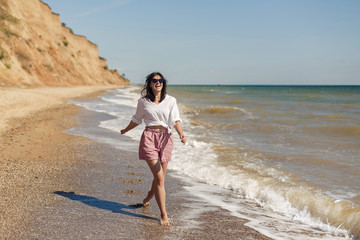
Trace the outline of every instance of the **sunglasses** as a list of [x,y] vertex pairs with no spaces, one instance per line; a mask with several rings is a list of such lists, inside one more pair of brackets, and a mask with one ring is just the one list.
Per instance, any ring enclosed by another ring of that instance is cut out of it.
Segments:
[[159,84],[160,82],[162,84],[164,81],[164,79],[153,79],[151,80],[154,84],[157,83],[159,80]]

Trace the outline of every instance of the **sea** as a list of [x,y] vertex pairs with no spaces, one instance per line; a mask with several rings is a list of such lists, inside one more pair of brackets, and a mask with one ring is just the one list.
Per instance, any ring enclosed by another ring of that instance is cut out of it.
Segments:
[[[175,146],[172,160],[168,167],[172,175],[189,184],[186,190],[201,199],[228,211],[231,215],[249,220],[246,225],[273,239],[359,239],[360,235],[360,86],[272,86],[206,85],[174,86],[169,85],[168,94],[176,98],[179,106],[184,132],[189,141],[184,145],[180,142],[174,129]],[[79,127],[67,131],[73,134],[81,135],[126,151],[137,151],[139,141],[144,125],[135,128],[122,137],[118,132],[126,127],[135,111],[138,98],[142,89],[142,85],[132,85],[125,88],[109,90],[97,99],[70,100],[70,102],[98,114],[105,114],[109,117],[95,119],[83,118]],[[222,190],[232,193],[222,195]],[[94,128],[85,128],[91,124]]]

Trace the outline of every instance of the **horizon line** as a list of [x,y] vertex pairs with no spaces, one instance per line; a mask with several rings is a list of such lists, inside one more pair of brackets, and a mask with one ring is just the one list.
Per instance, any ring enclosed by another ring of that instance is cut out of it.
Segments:
[[[360,87],[360,84],[356,85],[357,84],[168,84],[168,86],[254,86],[254,87],[258,86],[261,87],[259,86],[284,87]],[[141,83],[130,83],[133,85],[144,85]]]

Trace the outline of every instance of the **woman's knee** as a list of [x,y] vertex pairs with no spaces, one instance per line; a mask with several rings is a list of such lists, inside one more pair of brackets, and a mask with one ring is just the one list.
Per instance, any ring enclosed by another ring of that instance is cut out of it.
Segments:
[[151,161],[147,161],[148,164],[153,174],[154,178],[154,183],[157,185],[162,185],[164,184],[165,174],[163,170],[163,166],[161,164],[159,160],[155,160]]
[[164,185],[165,178],[164,174],[158,173],[160,174],[156,174],[154,177],[154,183],[157,185]]

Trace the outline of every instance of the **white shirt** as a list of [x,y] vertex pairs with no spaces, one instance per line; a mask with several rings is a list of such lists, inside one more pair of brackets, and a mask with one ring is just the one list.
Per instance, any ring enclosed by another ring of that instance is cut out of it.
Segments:
[[148,99],[144,97],[140,98],[138,101],[136,113],[132,116],[132,121],[138,124],[141,124],[143,120],[146,126],[162,126],[168,129],[170,133],[172,127],[176,121],[181,121],[176,99],[170,95],[166,95],[164,99],[158,104],[155,103]]

